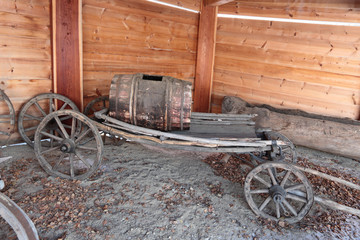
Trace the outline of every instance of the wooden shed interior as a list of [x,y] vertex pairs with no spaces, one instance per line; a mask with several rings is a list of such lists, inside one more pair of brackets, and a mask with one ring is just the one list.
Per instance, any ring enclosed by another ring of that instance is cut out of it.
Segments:
[[[95,97],[108,95],[111,79],[116,74],[143,72],[149,74],[166,75],[193,82],[194,111],[221,112],[221,103],[224,96],[238,96],[251,103],[266,104],[279,108],[298,109],[321,115],[359,119],[360,89],[360,0],[202,0],[12,0],[1,0],[0,5],[0,86],[11,99],[17,112],[27,100],[40,93],[55,92],[66,95],[76,103],[80,109]],[[14,139],[20,138],[17,134],[12,134]]]

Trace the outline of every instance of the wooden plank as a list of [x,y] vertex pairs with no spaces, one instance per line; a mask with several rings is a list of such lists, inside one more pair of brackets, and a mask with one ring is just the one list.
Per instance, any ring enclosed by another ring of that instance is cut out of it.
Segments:
[[201,3],[202,0],[161,0],[161,2],[168,3],[177,6],[189,9],[191,9],[196,11],[200,11],[200,7]]
[[81,12],[82,6],[82,0],[70,0],[65,2],[60,0],[53,0],[52,4],[53,16],[53,20],[52,24],[53,30],[53,40],[54,84],[54,88],[55,92],[66,96],[72,100],[81,111],[83,107],[83,99],[82,66],[82,37],[81,22],[82,16]]
[[313,70],[335,73],[357,76],[360,76],[359,60],[329,56],[308,52],[296,52],[291,49],[282,50],[272,49],[267,47],[259,48],[252,46],[241,46],[229,44],[218,43],[216,46],[216,56],[223,57],[230,57],[233,59],[253,61],[255,62],[276,64],[289,67]]
[[312,70],[300,69],[272,64],[267,64],[259,63],[248,61],[237,60],[229,58],[220,57],[216,57],[216,68],[233,71],[238,71],[244,73],[256,75],[261,75],[267,77],[284,79],[287,80],[302,81],[346,88],[356,89],[360,89],[360,77],[358,76],[345,75]]
[[204,0],[205,4],[204,2],[205,6],[219,6],[224,5],[235,1],[233,0]]
[[162,19],[167,20],[174,21],[175,18],[178,23],[188,23],[192,24],[195,18],[199,17],[197,13],[190,12],[179,9],[169,7],[145,1],[121,0],[123,1],[113,0],[85,0],[83,6],[89,5],[101,8],[105,11],[109,9],[119,12],[119,14],[132,14],[154,18],[159,18],[160,14]]
[[51,61],[47,60],[34,60],[28,61],[30,60],[16,59],[4,59],[0,58],[0,80],[15,79],[51,79]]
[[[307,3],[296,1],[285,2],[275,1],[274,2],[237,0],[236,2],[219,7],[219,13],[229,14],[233,14],[249,16],[274,17],[280,18],[313,20],[330,21],[353,22],[359,22],[358,13],[359,15],[359,6],[353,1],[339,1],[336,3],[321,2],[321,3],[313,1]],[[307,7],[303,7],[305,3]]]
[[208,112],[210,107],[210,103],[212,84],[214,62],[215,50],[215,44],[217,21],[217,7],[204,6],[202,2],[199,25],[198,46],[196,68],[196,75],[194,85],[194,111],[199,112]]

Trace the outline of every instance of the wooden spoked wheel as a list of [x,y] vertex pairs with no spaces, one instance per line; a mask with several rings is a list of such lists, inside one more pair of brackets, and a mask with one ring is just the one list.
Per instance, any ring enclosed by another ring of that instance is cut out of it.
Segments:
[[[28,101],[21,109],[18,116],[18,130],[21,136],[25,142],[29,145],[33,147],[34,134],[40,122],[49,114],[57,110],[71,109],[77,111],[79,111],[77,107],[71,100],[66,97],[59,94],[51,93],[44,93],[36,96]],[[55,129],[51,130],[51,134],[55,134]]]
[[96,98],[87,104],[86,108],[85,106],[84,114],[93,120],[100,121],[100,120],[95,118],[94,113],[98,111],[102,110],[106,108],[109,108],[109,97],[107,96],[102,96],[97,98]]
[[279,140],[285,143],[285,145],[278,146],[274,147],[277,149],[274,149],[266,154],[269,159],[270,157],[270,160],[279,161],[285,161],[291,163],[295,163],[297,160],[297,155],[295,147],[293,143],[285,136],[277,132],[271,131],[266,131],[265,133],[264,131],[265,138],[268,140]]
[[53,176],[69,179],[76,179],[81,180],[90,176],[93,172],[97,170],[101,163],[103,151],[103,144],[98,129],[92,124],[90,119],[81,113],[70,110],[59,110],[48,115],[42,120],[35,133],[34,149],[38,160],[46,172]]
[[[10,100],[3,90],[0,90],[0,134],[8,136],[7,140],[8,139],[14,131],[15,121],[15,113],[14,108]],[[5,144],[8,143],[6,139]]]
[[291,223],[299,222],[309,211],[314,201],[313,191],[309,181],[303,173],[294,168],[290,164],[279,162],[267,162],[259,165],[249,172],[245,180],[244,189],[245,196],[248,204],[254,213],[264,218],[271,219],[277,221],[282,220]]
[[[10,226],[13,231],[16,235],[18,239],[23,240],[35,240],[39,239],[37,231],[32,221],[20,207],[14,202],[4,194],[0,193],[0,215]],[[0,236],[4,239],[9,239],[11,236]]]

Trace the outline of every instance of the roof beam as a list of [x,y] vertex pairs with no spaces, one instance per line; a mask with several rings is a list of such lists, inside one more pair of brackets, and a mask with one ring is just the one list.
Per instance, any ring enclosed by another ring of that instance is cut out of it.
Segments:
[[202,0],[204,1],[204,5],[207,6],[219,6],[235,1],[233,0]]

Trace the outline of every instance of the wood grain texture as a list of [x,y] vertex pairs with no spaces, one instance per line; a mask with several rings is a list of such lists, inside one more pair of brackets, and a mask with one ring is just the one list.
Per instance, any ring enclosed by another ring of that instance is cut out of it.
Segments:
[[54,48],[53,52],[54,64],[54,86],[55,92],[63,95],[69,98],[77,105],[79,109],[83,109],[83,96],[82,69],[81,26],[81,12],[82,0],[68,0],[70,1],[53,0],[53,44]]
[[221,6],[219,9],[219,13],[229,14],[233,14],[249,16],[274,17],[280,18],[313,20],[328,21],[355,22],[360,22],[359,13],[360,2],[352,0],[333,1],[323,0],[311,0],[307,1],[299,0],[274,0],[276,1],[260,0],[253,1],[245,0],[235,0],[237,1]]
[[197,11],[200,11],[201,0],[161,0],[161,2],[167,3],[181,7],[187,8],[190,9]]
[[[12,101],[16,114],[24,103],[34,96],[40,93],[52,91],[52,77],[50,20],[50,1],[12,0],[0,1],[0,88],[2,88]],[[10,142],[15,142],[22,138],[15,132],[11,137]],[[0,146],[6,136],[0,135]]]
[[[359,118],[360,100],[360,51],[358,51],[360,27],[315,25],[307,24],[219,18],[213,84],[213,96],[222,96],[226,95],[239,96],[252,103],[267,104],[281,108],[293,108],[319,114],[342,117],[348,117],[354,119]],[[212,104],[212,109],[219,109],[219,103],[214,100]]]
[[198,46],[196,68],[196,76],[194,85],[194,112],[207,112],[210,110],[210,106],[212,86],[213,71],[214,63],[215,49],[215,45],[217,22],[217,17],[218,7],[215,7],[202,5],[200,16],[199,27]]
[[[111,80],[115,74],[132,74],[140,72],[157,75],[165,75],[193,82],[195,75],[195,67],[197,46],[198,24],[198,14],[145,1],[133,1],[129,0],[119,1],[112,0],[108,1],[102,0],[83,0],[83,39],[84,61],[84,99],[85,103],[100,95],[108,95]],[[197,1],[166,1],[172,4],[183,4],[190,8],[188,4],[196,6]]]
[[205,6],[219,6],[227,4],[231,2],[233,2],[236,0],[204,0]]

